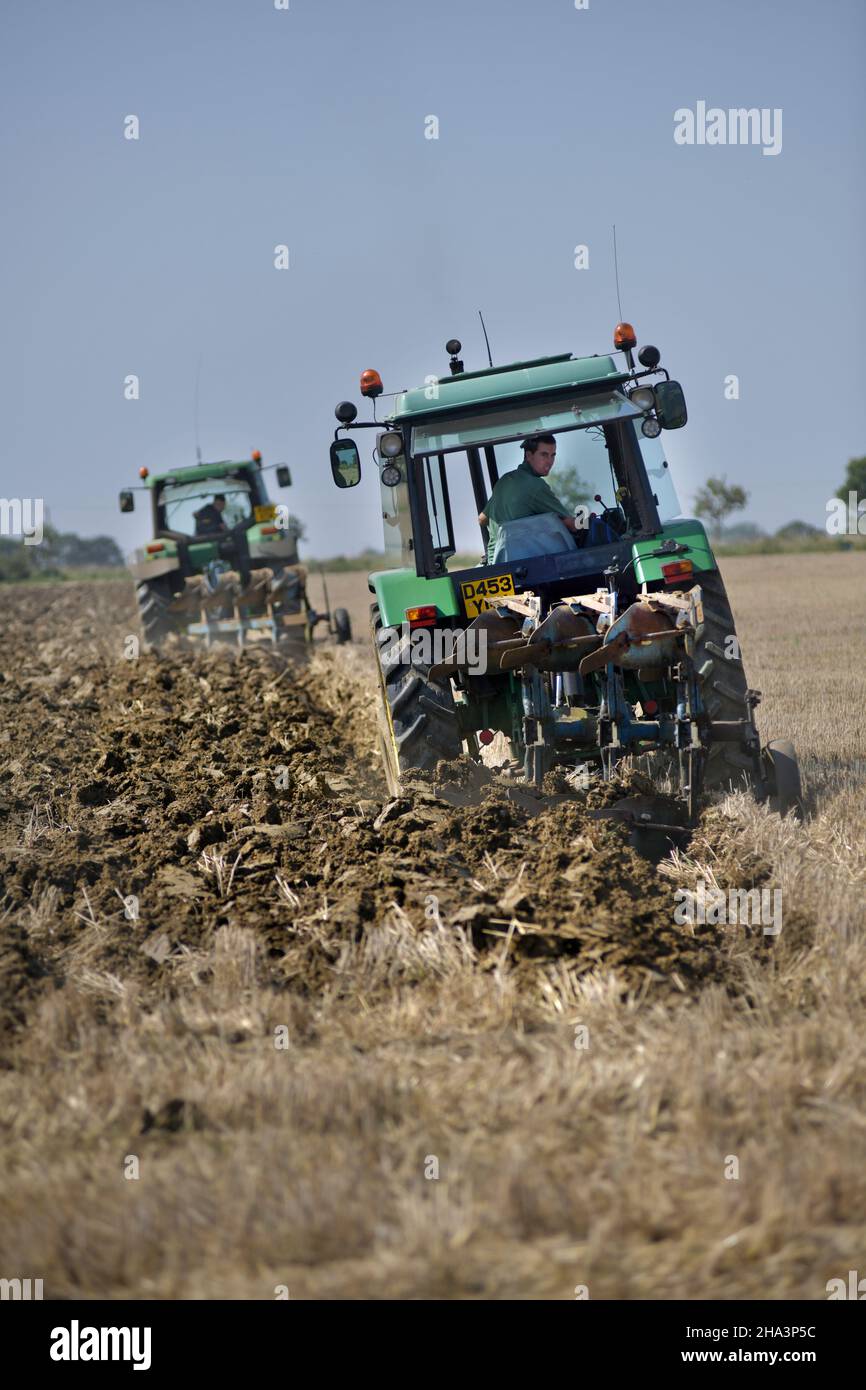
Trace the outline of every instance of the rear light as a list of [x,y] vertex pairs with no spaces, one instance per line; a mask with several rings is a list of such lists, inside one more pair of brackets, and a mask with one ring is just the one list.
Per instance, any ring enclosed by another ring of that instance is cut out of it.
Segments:
[[276,535],[280,529],[273,525],[266,525],[261,527],[261,535]]
[[682,561],[671,562],[661,566],[661,571],[666,583],[670,584],[678,580],[691,577],[693,572],[693,563],[688,560],[680,560]]
[[146,548],[146,552],[152,554],[160,552],[166,548],[163,542],[147,544]]
[[439,611],[436,605],[424,605],[426,606],[411,607],[404,610],[405,618],[411,628],[420,627],[435,626]]
[[641,702],[643,711],[645,715],[652,717],[656,715],[658,711],[658,703],[652,699],[648,699]]
[[495,735],[493,731],[488,729],[486,729],[479,732],[478,736],[479,742],[487,746],[493,742]]

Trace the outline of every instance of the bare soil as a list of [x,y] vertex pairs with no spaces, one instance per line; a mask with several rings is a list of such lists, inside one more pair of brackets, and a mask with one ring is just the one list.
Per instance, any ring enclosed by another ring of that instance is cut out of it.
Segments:
[[[596,1297],[823,1296],[823,1281],[855,1258],[866,1211],[853,1108],[864,1087],[851,1050],[836,1047],[850,1020],[839,973],[861,970],[852,997],[866,989],[850,897],[863,866],[816,813],[812,828],[794,827],[736,797],[709,812],[689,851],[657,867],[631,849],[625,829],[600,814],[618,794],[647,790],[638,776],[580,793],[555,776],[541,798],[489,772],[440,768],[397,801],[388,798],[375,745],[372,671],[366,649],[319,646],[311,664],[287,665],[269,651],[123,655],[136,626],[130,585],[118,583],[3,586],[0,757],[0,1128],[6,1177],[0,1197],[0,1275],[44,1277],[47,1296],[268,1297],[283,1283],[297,1296],[567,1297],[587,1283]],[[781,938],[674,922],[673,890],[703,874],[737,886],[790,885]],[[356,575],[330,580],[332,606],[350,606],[357,638],[364,639],[368,594]],[[722,1173],[731,1153],[749,1170],[748,1192]],[[820,866],[794,891],[795,864],[810,853]],[[773,1118],[757,1133],[749,1091]],[[818,1153],[832,1132],[836,1149],[818,1177]],[[785,1163],[775,1188],[758,1164]]]

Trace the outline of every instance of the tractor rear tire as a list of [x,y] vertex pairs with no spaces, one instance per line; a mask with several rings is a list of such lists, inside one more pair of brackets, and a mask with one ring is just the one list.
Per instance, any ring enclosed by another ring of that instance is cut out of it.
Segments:
[[463,756],[462,742],[459,732],[456,708],[449,681],[432,681],[416,667],[398,662],[388,663],[383,660],[383,650],[393,630],[383,626],[378,604],[371,605],[372,632],[379,681],[378,720],[383,765],[389,792],[393,796],[401,795],[401,778],[411,770],[433,771],[440,760],[455,761]]
[[136,597],[142,634],[147,647],[158,648],[172,632],[176,631],[175,623],[169,611],[172,595],[168,584],[161,579],[138,582],[136,589]]
[[[726,655],[730,640],[736,637],[734,619],[721,575],[718,571],[699,573],[698,582],[702,596],[703,620],[696,629],[694,663],[701,682],[701,696],[710,719],[724,721],[745,719],[747,710],[745,699],[748,685],[737,643],[732,655]],[[758,789],[761,784],[755,758],[741,744],[718,742],[709,744],[703,781],[705,790]]]

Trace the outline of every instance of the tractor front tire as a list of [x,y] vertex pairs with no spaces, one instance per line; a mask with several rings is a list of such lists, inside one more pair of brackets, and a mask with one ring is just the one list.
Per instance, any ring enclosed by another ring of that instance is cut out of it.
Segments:
[[432,681],[416,667],[399,662],[389,662],[383,659],[385,647],[393,637],[393,629],[384,628],[378,605],[371,606],[372,633],[379,681],[378,720],[383,765],[389,792],[393,796],[401,795],[401,778],[411,770],[433,771],[440,760],[455,761],[464,755],[450,681]]

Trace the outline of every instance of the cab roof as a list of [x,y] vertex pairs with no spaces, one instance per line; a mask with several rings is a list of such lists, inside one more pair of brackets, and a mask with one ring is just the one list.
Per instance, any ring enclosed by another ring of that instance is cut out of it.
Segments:
[[629,378],[629,372],[620,372],[610,354],[576,358],[569,354],[561,354],[482,370],[441,377],[437,382],[399,393],[387,418],[396,422],[479,406],[491,407],[500,402],[514,401],[571,387],[582,390],[592,386],[612,387]]
[[223,477],[243,471],[258,470],[258,465],[252,460],[233,461],[229,459],[215,462],[205,462],[190,466],[171,469],[155,474],[150,475],[146,481],[149,486],[170,481],[181,483],[194,482],[213,477]]

